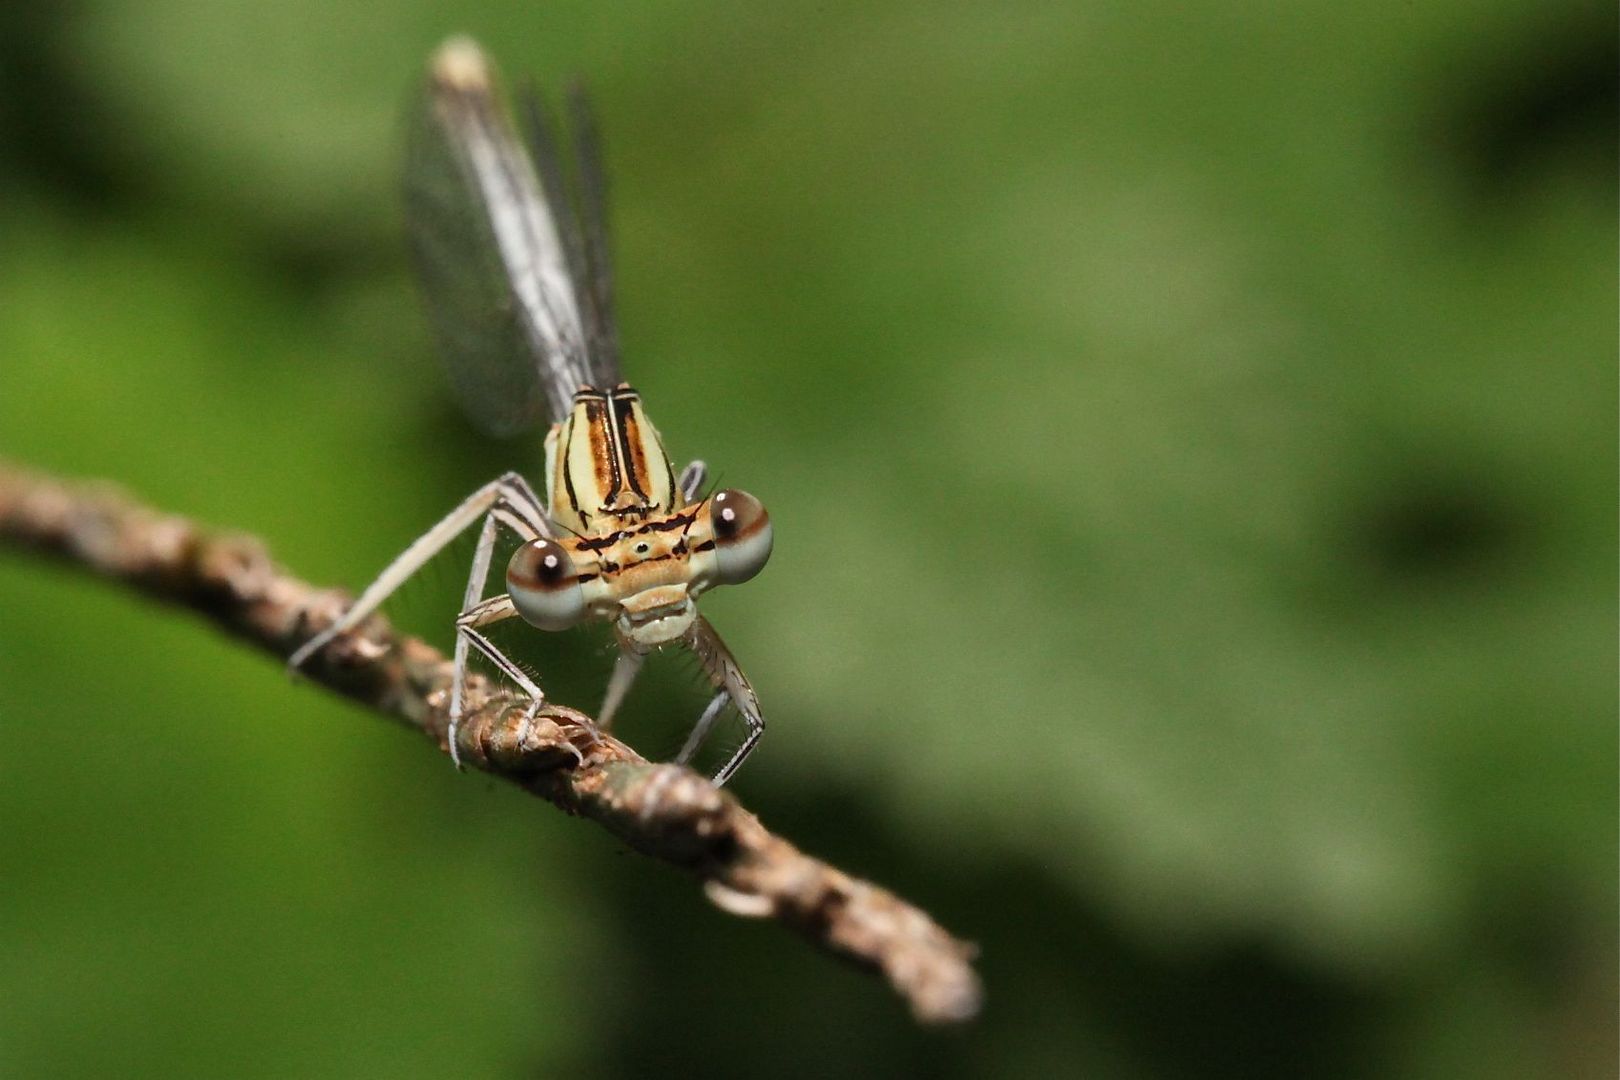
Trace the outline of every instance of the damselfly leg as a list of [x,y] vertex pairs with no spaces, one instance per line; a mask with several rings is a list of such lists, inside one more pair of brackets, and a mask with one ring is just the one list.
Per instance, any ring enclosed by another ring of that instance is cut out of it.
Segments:
[[528,714],[532,718],[545,699],[538,685],[481,632],[481,628],[516,615],[510,598],[504,594],[484,600],[498,529],[504,525],[526,542],[550,535],[550,528],[536,494],[522,475],[511,471],[481,487],[402,552],[339,619],[292,654],[287,664],[295,670],[334,639],[358,626],[408,580],[473,523],[483,519],[460,614],[455,622],[456,638],[451,691],[449,742],[451,756],[459,767],[458,733],[463,711],[469,646],[476,649],[530,698]]
[[620,646],[597,721],[600,727],[607,728],[612,722],[614,717],[644,664],[646,654],[638,650]]
[[685,502],[692,503],[697,501],[697,494],[703,487],[707,478],[707,467],[705,462],[701,460],[693,460],[682,470],[677,485]]
[[710,682],[719,691],[702,714],[676,759],[682,765],[691,759],[728,703],[736,709],[746,726],[746,736],[712,778],[717,785],[724,784],[752,751],[763,736],[765,726],[757,696],[729,649],[707,620],[699,616],[685,635],[685,643],[699,661]]

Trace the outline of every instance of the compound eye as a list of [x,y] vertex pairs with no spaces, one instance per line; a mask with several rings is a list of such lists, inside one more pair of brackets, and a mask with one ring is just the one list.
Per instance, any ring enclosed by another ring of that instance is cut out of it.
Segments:
[[541,538],[524,544],[512,555],[506,574],[508,590],[518,614],[528,623],[545,630],[562,630],[570,628],[582,621],[587,612],[585,597],[571,556],[561,545],[550,539]]
[[744,582],[758,574],[769,558],[773,544],[772,527],[763,503],[747,493],[733,489],[726,489],[714,495],[710,501],[710,519],[715,539],[719,581],[731,585]]

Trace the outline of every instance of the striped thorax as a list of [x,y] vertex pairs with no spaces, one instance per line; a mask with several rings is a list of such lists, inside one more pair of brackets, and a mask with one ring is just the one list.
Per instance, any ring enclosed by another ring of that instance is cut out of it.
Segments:
[[682,639],[696,618],[695,600],[711,586],[744,582],[758,573],[770,555],[772,534],[769,516],[757,499],[740,491],[725,490],[688,505],[658,433],[644,413],[639,394],[625,383],[607,392],[586,386],[575,394],[569,416],[552,427],[546,441],[548,511],[552,521],[570,536],[532,540],[514,553],[507,570],[508,589],[520,617],[542,629],[561,630],[589,620],[611,620],[622,644],[639,651]]

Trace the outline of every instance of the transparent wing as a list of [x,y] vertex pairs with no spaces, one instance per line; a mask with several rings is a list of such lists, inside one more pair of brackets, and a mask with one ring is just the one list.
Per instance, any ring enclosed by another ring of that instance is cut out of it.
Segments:
[[546,106],[532,85],[523,90],[521,118],[538,168],[542,188],[551,207],[557,208],[565,254],[583,316],[591,371],[599,388],[613,387],[621,381],[613,310],[614,290],[607,221],[607,183],[599,136],[591,106],[582,84],[571,84],[568,97],[568,126],[573,137],[572,156],[574,168],[571,185],[559,152],[555,126]]
[[440,48],[432,63],[425,93],[412,119],[406,174],[407,217],[412,250],[432,321],[458,393],[475,422],[495,435],[516,434],[543,419],[565,416],[575,389],[600,378],[592,365],[575,268],[552,206],[558,204],[575,232],[567,203],[550,202],[533,164],[513,134],[496,95],[494,74],[482,51],[468,39],[453,39]]

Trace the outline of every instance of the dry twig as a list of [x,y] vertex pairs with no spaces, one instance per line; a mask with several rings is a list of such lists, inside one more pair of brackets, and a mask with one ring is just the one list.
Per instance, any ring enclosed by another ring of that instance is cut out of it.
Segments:
[[[632,848],[695,873],[715,905],[736,915],[774,918],[832,953],[884,974],[921,1022],[939,1024],[970,1020],[980,1007],[981,988],[970,963],[974,948],[953,938],[923,912],[888,892],[806,855],[768,831],[732,797],[687,768],[649,763],[628,746],[610,737],[596,738],[588,718],[575,710],[549,705],[527,723],[520,702],[489,682],[474,676],[458,740],[462,761],[520,786],[571,813],[594,819]],[[255,538],[210,533],[187,519],[145,508],[107,485],[61,481],[0,462],[0,541],[55,554],[100,576],[123,582],[163,600],[195,609],[240,638],[283,658],[334,620],[346,602],[342,594],[316,588],[281,571]],[[378,618],[311,659],[309,678],[417,728],[447,752],[449,660],[418,639],[395,634]]]

